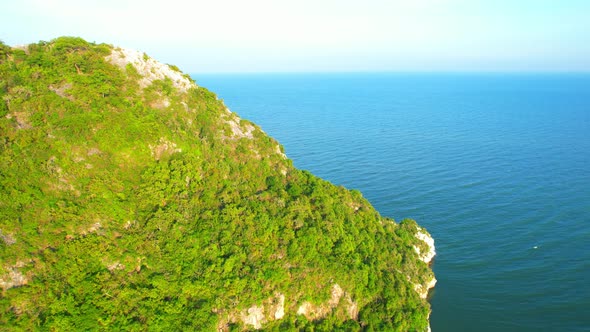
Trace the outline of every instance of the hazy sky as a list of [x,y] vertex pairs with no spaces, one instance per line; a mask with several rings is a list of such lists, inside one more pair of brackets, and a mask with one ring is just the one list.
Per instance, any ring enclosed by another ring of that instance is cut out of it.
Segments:
[[89,41],[103,42],[140,50],[163,62],[178,65],[184,72],[195,73],[204,72],[381,71],[590,71],[590,0],[294,0],[288,1],[272,0],[166,0],[0,0],[0,40],[13,45],[49,40],[62,35],[80,36]]

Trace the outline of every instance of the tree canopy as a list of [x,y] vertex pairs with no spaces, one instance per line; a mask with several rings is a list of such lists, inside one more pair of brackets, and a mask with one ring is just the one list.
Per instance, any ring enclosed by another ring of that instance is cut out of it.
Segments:
[[[138,64],[116,65],[108,56],[121,56],[112,45],[90,43],[75,37],[63,37],[14,49],[0,42],[0,287],[0,325],[9,330],[179,330],[252,329],[239,319],[241,312],[282,294],[285,299],[283,319],[265,318],[263,330],[354,331],[424,331],[428,324],[429,304],[416,293],[414,287],[433,276],[427,265],[419,259],[413,247],[422,245],[414,236],[418,227],[412,219],[398,223],[381,216],[360,193],[336,186],[297,168],[282,153],[282,147],[251,122],[236,117],[210,90],[194,85],[185,92],[169,77],[142,82],[147,73]],[[315,318],[296,314],[302,303],[328,303],[334,283],[340,286],[349,298]],[[358,313],[349,315],[350,303],[356,304]]]

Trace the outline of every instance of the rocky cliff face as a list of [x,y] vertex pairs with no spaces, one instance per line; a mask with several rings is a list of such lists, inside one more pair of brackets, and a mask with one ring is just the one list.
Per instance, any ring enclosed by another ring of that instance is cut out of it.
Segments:
[[[421,260],[425,263],[430,265],[432,261],[436,254],[434,240],[423,228],[418,227],[415,236],[427,246],[426,250],[424,251],[417,246],[414,246],[414,249],[418,255]],[[430,290],[435,287],[437,281],[433,274],[430,277],[426,278],[426,282],[421,284],[415,284],[415,289],[419,294],[421,299],[426,299]],[[430,324],[426,330],[429,332],[431,331]]]
[[[421,260],[426,264],[430,264],[436,254],[434,240],[423,228],[418,227],[416,232],[415,237],[421,241],[426,245],[426,250],[422,249],[416,245],[413,247],[416,252]],[[421,298],[426,299],[430,289],[434,288],[437,281],[433,274],[424,284],[416,284],[415,289],[419,294]]]
[[435,281],[428,264],[434,255],[433,240],[412,219],[397,223],[381,216],[359,192],[346,190],[293,167],[278,142],[266,135],[259,127],[230,111],[215,95],[172,66],[161,64],[142,53],[66,36],[16,49],[0,43],[0,254],[0,325],[16,329],[81,330],[105,329],[122,330],[171,330],[260,329],[299,330],[310,328],[357,330],[427,330],[430,307],[424,296]]

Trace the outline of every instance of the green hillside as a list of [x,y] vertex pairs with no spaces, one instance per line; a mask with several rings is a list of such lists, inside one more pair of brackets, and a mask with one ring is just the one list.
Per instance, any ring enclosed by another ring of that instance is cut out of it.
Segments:
[[235,115],[211,92],[197,85],[174,66],[163,65],[142,54],[68,36],[15,49],[0,43],[0,288],[0,330],[49,330],[53,331],[106,330],[202,331],[260,329],[264,330],[351,331],[426,331],[430,306],[414,289],[433,280],[433,274],[414,249],[427,250],[427,244],[415,237],[419,227],[410,219],[398,224],[381,216],[358,191],[349,191],[293,167],[282,151],[282,147],[254,124]]

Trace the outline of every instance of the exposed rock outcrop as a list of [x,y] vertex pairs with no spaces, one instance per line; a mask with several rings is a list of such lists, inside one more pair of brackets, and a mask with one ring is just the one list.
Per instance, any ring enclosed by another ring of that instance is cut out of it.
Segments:
[[[430,264],[436,254],[434,240],[423,228],[418,227],[415,237],[425,243],[427,247],[427,250],[423,251],[418,246],[414,246],[414,249],[418,255],[420,259],[427,264]],[[430,279],[423,284],[415,284],[414,288],[419,294],[421,298],[426,299],[428,295],[429,290],[434,287],[437,281],[433,275]]]
[[26,276],[19,271],[16,267],[12,267],[8,269],[8,273],[4,274],[5,275],[0,276],[0,287],[3,291],[13,287],[17,287],[26,285],[29,281]]
[[[418,227],[415,237],[423,242],[427,245],[427,251],[422,251],[418,246],[414,246],[414,249],[418,255],[421,260],[427,264],[430,264],[436,254],[434,240],[431,235],[426,232],[423,228]],[[437,282],[436,277],[435,279],[434,275],[424,284],[415,284],[414,288],[418,293],[422,299],[426,299],[428,295],[430,289],[434,288]],[[428,332],[431,332],[430,324],[427,329]]]
[[274,318],[278,320],[283,318],[285,314],[285,307],[284,309],[285,301],[285,297],[284,295],[279,293],[275,298],[276,302],[273,307],[272,305],[269,311],[273,312],[274,310]]
[[269,298],[260,305],[256,304],[248,308],[238,312],[231,312],[221,315],[222,317],[217,326],[218,331],[229,331],[229,323],[236,323],[240,322],[246,326],[256,329],[260,329],[265,323],[269,321],[282,319],[285,315],[285,296],[281,293],[276,293],[275,296]]
[[[281,293],[277,293],[272,297],[267,299],[261,304],[256,304],[248,308],[238,312],[232,312],[221,314],[222,318],[219,322],[217,327],[219,331],[228,331],[230,323],[241,323],[246,326],[255,329],[261,329],[265,323],[274,320],[281,320],[285,315],[285,296]],[[307,301],[300,304],[297,310],[296,314],[305,316],[308,320],[316,320],[324,318],[337,308],[342,308],[341,313],[348,319],[358,319],[358,304],[352,300],[351,296],[346,292],[337,284],[333,284],[330,291],[330,297],[326,303],[315,304]],[[224,312],[215,310],[219,313]]]
[[262,326],[262,324],[265,320],[264,313],[263,315],[264,307],[262,306],[257,306],[255,305],[249,308],[248,308],[246,312],[241,313],[240,317],[244,325],[249,325],[256,329],[260,329]]
[[122,48],[115,48],[110,55],[106,57],[107,60],[123,69],[129,64],[133,65],[142,77],[139,81],[141,87],[144,88],[149,86],[154,80],[162,80],[168,78],[172,81],[174,86],[181,92],[185,92],[196,85],[192,82],[179,71],[175,70],[169,66],[159,62],[145,55],[145,53],[134,50]]
[[416,251],[419,256],[421,260],[428,264],[430,263],[436,254],[434,240],[423,228],[418,227],[418,231],[415,235],[416,238],[424,242],[428,246],[428,250],[422,252],[418,246],[414,246],[414,250]]
[[160,160],[164,156],[169,156],[175,153],[183,151],[179,148],[177,148],[177,144],[166,139],[161,137],[158,142],[158,143],[154,145],[150,144],[148,145],[152,156],[155,160]]
[[12,245],[16,243],[16,239],[10,234],[4,233],[0,228],[0,239],[7,245]]
[[253,137],[254,126],[250,125],[251,124],[246,124],[242,126],[240,123],[240,119],[236,117],[232,117],[227,123],[229,124],[232,131],[233,137],[234,138],[245,138],[252,139]]
[[356,319],[358,315],[358,305],[351,299],[350,295],[343,290],[338,284],[334,284],[331,289],[331,296],[327,303],[316,304],[306,301],[300,305],[297,311],[297,315],[304,315],[309,320],[315,320],[320,319],[326,316],[335,308],[340,304],[342,298],[344,297],[347,303],[345,305],[347,316],[351,319]]

